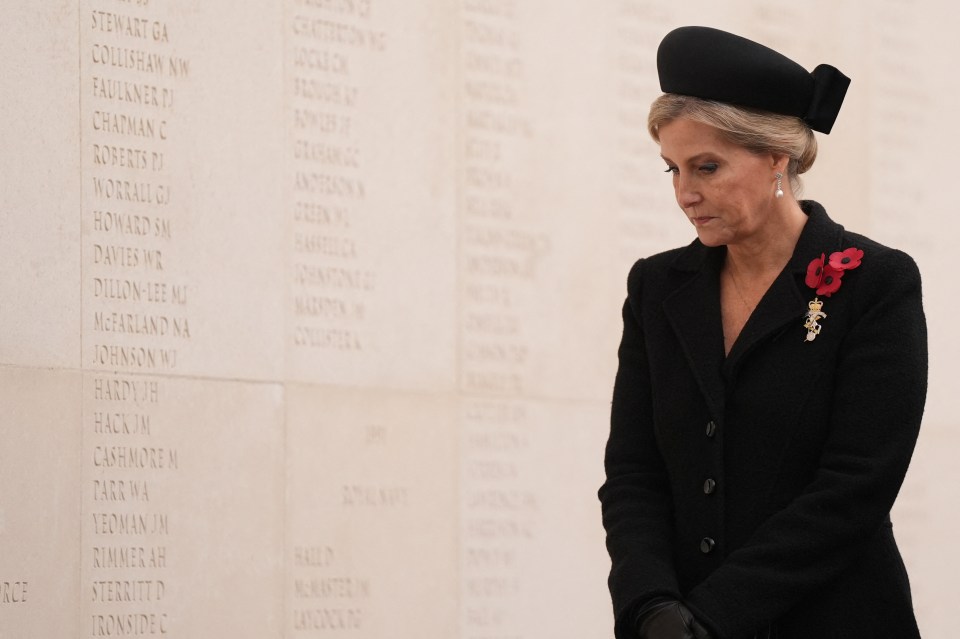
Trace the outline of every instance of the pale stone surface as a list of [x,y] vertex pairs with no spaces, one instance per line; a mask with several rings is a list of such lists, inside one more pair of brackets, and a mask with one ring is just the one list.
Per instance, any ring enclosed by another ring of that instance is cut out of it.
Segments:
[[286,398],[287,537],[286,544],[286,637],[317,636],[378,638],[391,636],[457,637],[457,407],[450,396],[322,388],[289,383]]
[[287,2],[283,36],[286,46],[284,89],[287,131],[284,167],[289,294],[285,305],[287,377],[299,381],[409,389],[452,390],[454,383],[455,341],[456,162],[455,143],[454,41],[452,3],[432,0],[394,5],[377,2],[319,3]]
[[4,442],[0,450],[0,485],[4,486],[0,509],[0,621],[3,637],[79,637],[77,625],[81,593],[79,587],[80,555],[77,543],[80,526],[80,395],[81,381],[79,373],[2,367],[0,371],[0,430]]
[[[960,566],[954,532],[957,332],[950,166],[958,144],[957,7],[940,3],[810,1],[802,7],[642,0],[595,4],[489,0],[386,2],[378,0],[290,0],[267,7],[225,1],[85,0],[3,8],[17,19],[0,40],[0,144],[0,348],[4,487],[23,485],[0,505],[0,559],[0,602],[26,580],[28,602],[0,603],[1,627],[26,636],[87,636],[122,622],[189,636],[560,637],[608,636],[611,622],[604,578],[607,566],[596,498],[627,270],[636,258],[688,243],[695,234],[680,212],[645,123],[648,104],[658,93],[654,52],[663,33],[682,24],[711,24],[766,42],[809,67],[830,62],[854,78],[843,111],[806,182],[805,196],[822,201],[836,220],[914,255],[923,270],[931,343],[931,388],[921,443],[894,514],[924,636],[940,636],[958,623],[951,590]],[[176,468],[105,467],[107,451],[132,448]]]
[[[283,488],[283,395],[281,385],[85,372],[83,402],[82,525],[79,548],[82,554],[81,592],[88,593],[82,600],[81,629],[96,636],[155,635],[254,637],[280,637],[282,600]],[[133,627],[137,632],[118,632]]]
[[42,367],[78,367],[80,352],[80,336],[78,331],[80,234],[77,210],[79,203],[79,128],[76,106],[78,95],[77,68],[79,63],[76,39],[78,17],[75,3],[57,1],[25,7],[4,2],[4,14],[18,17],[5,22],[0,47],[0,170],[3,185],[0,191],[0,328],[0,363]]

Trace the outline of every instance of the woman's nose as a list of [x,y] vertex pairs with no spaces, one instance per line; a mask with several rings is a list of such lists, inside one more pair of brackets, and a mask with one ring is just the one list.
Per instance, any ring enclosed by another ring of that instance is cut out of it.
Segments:
[[675,186],[677,203],[683,208],[686,209],[699,203],[702,198],[692,181],[681,174],[676,177],[676,182]]

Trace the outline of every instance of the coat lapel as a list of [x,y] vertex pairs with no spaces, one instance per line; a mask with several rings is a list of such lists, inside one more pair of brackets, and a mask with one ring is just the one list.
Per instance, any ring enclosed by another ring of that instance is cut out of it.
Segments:
[[724,360],[722,326],[720,313],[719,272],[726,249],[710,249],[695,241],[678,258],[673,264],[682,283],[663,301],[663,309],[668,320],[682,345],[684,354],[702,392],[715,418],[720,419],[724,412],[725,389],[721,376],[721,368]]
[[817,203],[810,201],[801,201],[801,206],[808,218],[790,260],[760,301],[746,324],[723,365],[724,377],[732,379],[743,360],[759,343],[794,322],[802,323],[812,293],[803,282],[809,261],[824,253],[828,255],[839,248],[844,227],[829,219],[824,209]]

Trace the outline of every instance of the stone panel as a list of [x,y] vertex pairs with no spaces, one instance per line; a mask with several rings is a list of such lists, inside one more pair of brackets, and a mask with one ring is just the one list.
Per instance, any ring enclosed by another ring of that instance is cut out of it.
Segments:
[[36,638],[57,637],[78,637],[77,622],[81,600],[79,539],[80,531],[80,375],[76,373],[0,367],[0,432],[4,441],[0,451],[0,484],[4,487],[0,505],[0,624],[3,636]]
[[287,1],[284,29],[286,47],[284,87],[287,127],[284,182],[287,217],[288,295],[285,306],[287,377],[303,381],[397,388],[448,389],[454,387],[455,283],[455,115],[453,33],[449,28],[451,3],[433,0],[399,5],[373,1],[304,3]]
[[82,600],[81,629],[85,636],[176,636],[281,637],[283,513],[283,393],[280,385],[87,372],[84,376],[83,397],[82,528],[80,546],[82,557]]
[[238,9],[236,2],[204,2],[188,8],[184,3],[119,3],[107,0],[81,1],[80,79],[83,250],[83,368],[93,370],[213,376],[252,379],[279,379],[282,368],[283,229],[281,174],[282,126],[280,80],[281,48],[280,9]]
[[391,636],[426,637],[455,637],[457,600],[457,436],[455,404],[450,397],[378,391],[369,392],[290,384],[287,394],[287,569],[285,627],[288,639],[314,636],[376,638]]

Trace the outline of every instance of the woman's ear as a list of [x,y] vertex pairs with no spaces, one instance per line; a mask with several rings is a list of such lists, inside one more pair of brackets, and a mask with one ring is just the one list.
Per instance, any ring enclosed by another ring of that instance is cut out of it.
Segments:
[[785,175],[788,173],[790,158],[787,154],[771,154],[772,162],[772,169]]

